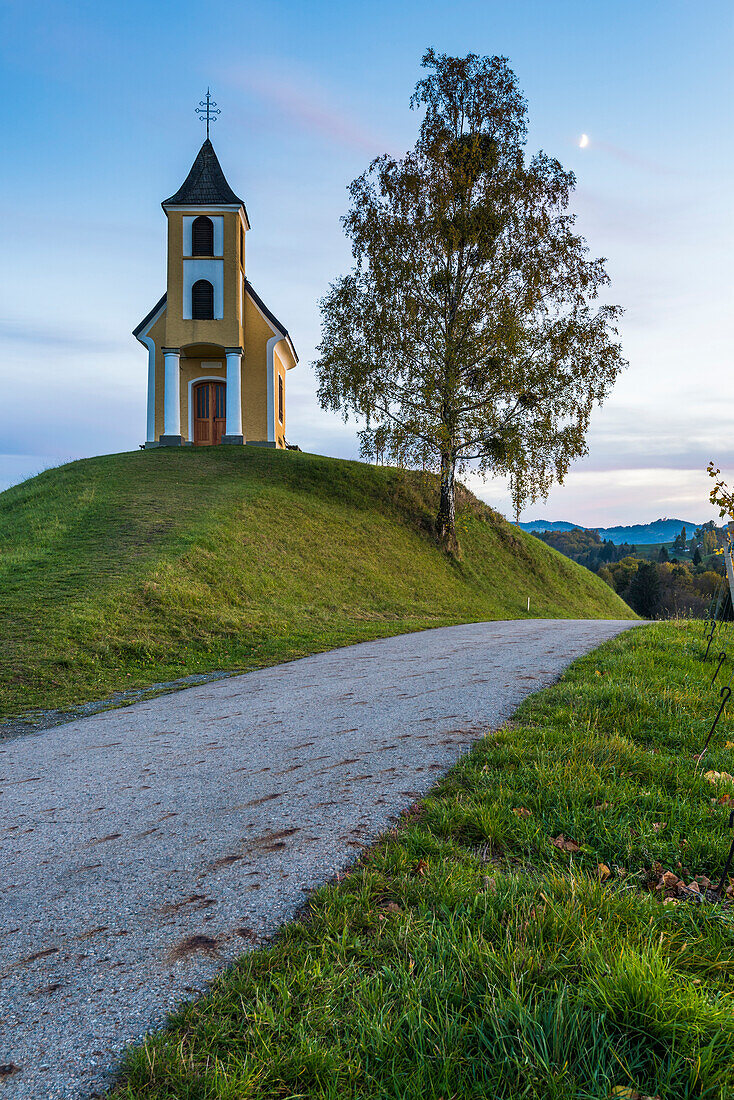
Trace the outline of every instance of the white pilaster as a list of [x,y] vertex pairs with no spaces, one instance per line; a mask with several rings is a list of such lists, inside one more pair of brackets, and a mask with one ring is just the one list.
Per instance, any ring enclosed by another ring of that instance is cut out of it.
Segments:
[[223,442],[234,443],[243,443],[242,408],[241,369],[243,348],[225,348],[226,360],[226,427]]
[[276,440],[275,417],[275,372],[274,351],[275,347],[283,337],[282,333],[277,333],[267,341],[266,350],[266,368],[267,372],[266,381],[266,404],[267,426],[267,443],[274,444]]
[[147,405],[146,442],[151,443],[155,442],[155,345],[153,340],[149,337],[141,336],[137,338],[148,348]]
[[180,421],[180,354],[179,349],[169,349],[163,348],[165,368],[164,395],[164,436],[169,437],[180,437],[181,432]]

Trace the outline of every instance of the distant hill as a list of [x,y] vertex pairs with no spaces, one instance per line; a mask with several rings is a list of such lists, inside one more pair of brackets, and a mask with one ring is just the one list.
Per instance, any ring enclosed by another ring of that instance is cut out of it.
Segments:
[[[602,539],[607,539],[617,546],[623,543],[641,545],[671,542],[680,532],[684,525],[689,538],[700,524],[676,519],[660,518],[650,523],[606,528],[588,528],[592,530],[597,530]],[[518,524],[523,530],[532,532],[545,530],[554,531],[566,531],[580,529],[579,525],[563,521],[551,521],[536,520]]]
[[161,448],[83,460],[49,470],[0,494],[0,714],[102,698],[119,688],[142,687],[194,673],[260,667],[349,643],[413,630],[476,620],[524,618],[529,617],[629,618],[635,615],[604,581],[511,524],[466,492],[460,494],[458,517],[461,562],[448,557],[431,536],[437,484],[417,473],[269,448],[221,446],[206,448]]
[[522,529],[528,532],[543,531],[567,531],[583,529],[579,525],[563,521],[556,521],[536,520],[534,521],[521,522],[519,525]]
[[674,519],[661,518],[648,524],[642,525],[621,526],[604,529],[598,529],[601,537],[610,540],[616,545],[624,542],[632,544],[645,544],[671,542],[680,532],[684,525],[689,539],[700,524]]

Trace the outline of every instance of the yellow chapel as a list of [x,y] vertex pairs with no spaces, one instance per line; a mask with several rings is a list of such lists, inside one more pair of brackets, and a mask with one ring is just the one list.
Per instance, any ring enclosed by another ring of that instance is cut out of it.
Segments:
[[146,447],[227,444],[286,448],[286,373],[299,362],[290,334],[255,291],[245,272],[245,238],[250,226],[245,205],[228,184],[208,135],[179,191],[161,203],[167,219],[167,291],[132,333],[148,352],[148,370]]

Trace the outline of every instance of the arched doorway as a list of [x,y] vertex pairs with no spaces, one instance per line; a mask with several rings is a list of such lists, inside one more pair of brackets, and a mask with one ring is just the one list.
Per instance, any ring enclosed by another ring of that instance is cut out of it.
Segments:
[[226,383],[217,381],[205,381],[194,385],[192,394],[194,411],[193,424],[193,445],[216,445],[221,443],[222,436],[225,432],[226,418]]

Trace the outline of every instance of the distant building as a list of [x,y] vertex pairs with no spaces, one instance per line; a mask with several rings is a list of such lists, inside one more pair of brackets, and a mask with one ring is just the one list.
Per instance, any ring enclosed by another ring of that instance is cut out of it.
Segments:
[[174,195],[162,203],[168,222],[167,291],[132,334],[149,350],[146,446],[248,444],[282,448],[286,446],[286,376],[299,359],[287,330],[263,302],[245,275],[245,236],[250,226],[244,202],[233,192],[224,175],[211,142],[207,136],[184,183]]

